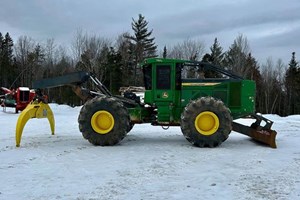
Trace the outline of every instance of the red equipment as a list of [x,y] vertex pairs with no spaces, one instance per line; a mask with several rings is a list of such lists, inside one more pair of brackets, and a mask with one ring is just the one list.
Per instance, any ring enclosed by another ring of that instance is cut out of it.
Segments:
[[35,94],[34,90],[31,90],[27,87],[18,87],[16,91],[7,89],[8,88],[1,87],[1,93],[5,93],[1,95],[1,105],[4,109],[5,111],[6,107],[15,107],[15,111],[17,114],[19,110],[20,111],[24,110],[27,105],[31,102],[35,95]]

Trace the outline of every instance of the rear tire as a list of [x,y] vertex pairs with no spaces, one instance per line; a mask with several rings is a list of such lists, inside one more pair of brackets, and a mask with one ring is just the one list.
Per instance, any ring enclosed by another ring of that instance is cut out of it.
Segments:
[[214,147],[218,146],[227,139],[232,129],[232,118],[230,114],[230,110],[226,107],[222,101],[216,100],[212,97],[203,97],[191,102],[185,107],[181,117],[181,128],[182,132],[186,139],[194,145],[200,147]]
[[79,128],[82,133],[83,137],[91,143],[95,145],[107,146],[111,146],[116,144],[120,142],[126,135],[129,124],[129,117],[127,109],[123,104],[114,98],[103,96],[99,96],[101,97],[96,97],[90,100],[85,103],[81,110],[78,118]]

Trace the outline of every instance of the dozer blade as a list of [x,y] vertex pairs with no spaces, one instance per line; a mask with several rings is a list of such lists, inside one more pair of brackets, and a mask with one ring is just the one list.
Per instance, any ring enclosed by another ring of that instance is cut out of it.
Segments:
[[[271,129],[273,122],[261,116],[256,115],[252,115],[252,117],[256,119],[256,123],[255,121],[250,127],[234,122],[233,121],[232,126],[233,130],[240,133],[248,136],[252,138],[256,141],[266,144],[273,148],[277,148],[276,143],[276,136],[277,132]],[[260,124],[262,120],[265,121],[266,125],[262,127]]]
[[32,118],[47,118],[50,124],[52,135],[54,135],[55,124],[53,112],[52,111],[48,104],[41,102],[33,101],[29,104],[28,104],[26,108],[21,112],[17,122],[16,129],[16,146],[19,147],[20,145],[22,134],[24,128],[28,120]]

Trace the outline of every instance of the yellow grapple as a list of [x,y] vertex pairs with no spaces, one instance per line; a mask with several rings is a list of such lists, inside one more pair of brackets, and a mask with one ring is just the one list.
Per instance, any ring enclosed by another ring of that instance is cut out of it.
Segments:
[[41,101],[35,100],[28,104],[27,106],[20,114],[17,122],[16,129],[16,147],[19,147],[20,145],[23,129],[25,126],[28,120],[32,118],[39,118],[37,119],[43,118],[47,118],[50,124],[52,135],[54,135],[55,126],[55,122],[53,113],[51,109],[48,104]]

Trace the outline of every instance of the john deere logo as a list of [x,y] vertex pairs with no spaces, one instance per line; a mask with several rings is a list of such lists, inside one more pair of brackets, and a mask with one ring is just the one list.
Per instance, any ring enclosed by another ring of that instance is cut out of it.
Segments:
[[162,95],[163,98],[168,98],[168,93],[166,92],[165,91]]

